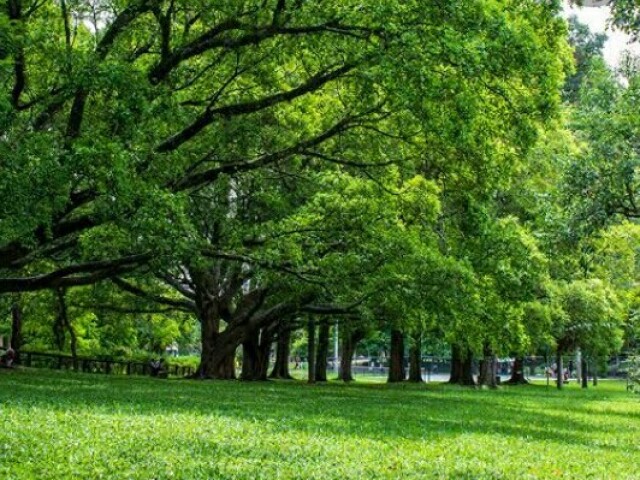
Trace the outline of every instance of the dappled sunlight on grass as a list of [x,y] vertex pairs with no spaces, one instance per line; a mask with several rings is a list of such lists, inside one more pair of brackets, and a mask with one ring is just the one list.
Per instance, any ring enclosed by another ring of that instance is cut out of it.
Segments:
[[241,383],[113,377],[30,371],[0,375],[0,475],[13,479],[54,478],[164,479],[231,478],[423,478],[460,479],[573,478],[632,479],[640,454],[636,440],[640,432],[640,402],[625,390],[622,383],[606,382],[585,392],[575,387],[562,392],[542,386],[506,387],[494,392],[439,385],[330,384],[311,386],[296,382]]

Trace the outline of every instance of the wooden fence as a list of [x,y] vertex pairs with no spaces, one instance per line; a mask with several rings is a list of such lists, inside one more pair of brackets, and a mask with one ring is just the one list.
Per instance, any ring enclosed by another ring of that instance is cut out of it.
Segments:
[[[124,375],[151,375],[152,369],[149,363],[136,361],[116,360],[109,358],[93,358],[81,356],[74,357],[70,355],[45,353],[28,351],[22,351],[20,354],[20,363],[28,367],[67,370],[88,373],[113,374]],[[193,375],[194,369],[189,366],[169,365],[167,369],[168,375],[179,377],[183,377]]]

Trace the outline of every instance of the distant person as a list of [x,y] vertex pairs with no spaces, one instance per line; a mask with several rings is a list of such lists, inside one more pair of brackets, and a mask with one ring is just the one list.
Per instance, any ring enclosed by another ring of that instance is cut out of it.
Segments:
[[295,362],[294,366],[294,370],[300,369],[301,360],[299,356],[297,355],[296,354],[294,361]]

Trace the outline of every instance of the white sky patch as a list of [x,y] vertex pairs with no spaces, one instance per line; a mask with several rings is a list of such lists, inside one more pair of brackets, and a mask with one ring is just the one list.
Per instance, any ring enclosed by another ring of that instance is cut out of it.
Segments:
[[630,51],[637,55],[640,55],[640,45],[637,43],[630,43],[630,38],[627,34],[607,27],[608,19],[610,14],[610,10],[608,6],[598,7],[569,7],[569,2],[565,0],[564,14],[567,17],[575,14],[581,22],[587,24],[593,32],[603,32],[607,34],[608,39],[603,51],[605,59],[610,66],[614,67],[618,66],[622,54],[626,51]]

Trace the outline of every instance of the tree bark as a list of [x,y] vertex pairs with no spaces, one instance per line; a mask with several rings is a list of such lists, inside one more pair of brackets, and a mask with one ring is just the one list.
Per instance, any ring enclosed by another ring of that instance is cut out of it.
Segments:
[[352,361],[357,344],[364,338],[364,332],[360,330],[357,330],[351,333],[346,333],[343,339],[341,347],[340,370],[339,375],[339,379],[345,382],[349,382],[354,380],[352,373]]
[[462,363],[462,367],[461,378],[459,384],[466,386],[475,386],[476,383],[473,377],[473,355],[470,349],[467,349]]
[[276,349],[276,358],[274,366],[270,375],[269,376],[270,378],[285,379],[292,379],[289,369],[290,346],[291,330],[287,325],[283,325],[279,328]]
[[451,344],[451,367],[450,378],[448,383],[453,384],[459,384],[461,380],[462,376],[462,365],[463,361],[461,353],[461,348],[456,344]]
[[556,353],[556,374],[557,380],[556,378],[557,387],[560,391],[563,387],[564,383],[563,362],[562,356],[562,352],[559,348]]
[[418,383],[423,382],[422,373],[422,358],[421,353],[422,349],[421,334],[422,333],[418,332],[412,335],[410,350],[409,382]]
[[480,364],[478,379],[478,385],[482,386],[486,386],[490,388],[497,388],[497,379],[496,358],[489,346],[485,346],[483,350],[483,357]]
[[22,313],[21,308],[18,302],[14,302],[12,306],[11,313],[12,311],[12,318],[11,337],[10,346],[15,352],[15,356],[14,363],[20,363],[20,353],[22,346]]
[[60,352],[64,352],[65,338],[65,329],[67,313],[66,304],[64,296],[64,289],[56,289],[55,293],[57,302],[57,313],[53,325],[53,335],[55,348]]
[[582,370],[581,387],[584,388],[588,388],[588,364],[586,356],[584,352],[583,353],[581,357],[581,372]]
[[326,321],[322,321],[319,327],[318,343],[317,347],[316,362],[315,369],[317,382],[327,382],[327,360],[329,352],[330,336],[330,324]]
[[235,351],[243,339],[244,335],[237,331],[233,332],[226,330],[220,334],[221,315],[216,297],[211,293],[217,291],[212,276],[204,274],[199,276],[196,285],[196,312],[201,325],[201,343],[202,347],[200,363],[194,377],[204,379],[235,379]]
[[525,376],[524,370],[524,357],[516,356],[510,378],[506,384],[515,385],[529,384]]
[[401,382],[406,379],[406,374],[404,366],[404,334],[399,330],[392,330],[391,334],[390,357],[388,377],[388,383],[394,383]]
[[269,356],[272,340],[272,334],[267,327],[254,332],[247,335],[247,339],[242,343],[243,351],[243,358],[241,374],[241,379],[247,381],[266,381],[267,379]]
[[314,319],[310,316],[308,320],[307,330],[308,336],[308,383],[312,384],[315,383],[316,377],[316,362],[315,364],[316,356],[316,332],[315,323]]
[[54,326],[54,337],[56,342],[56,346],[59,351],[64,351],[65,343],[65,332],[69,332],[70,342],[70,349],[74,362],[74,367],[76,366],[77,352],[77,336],[69,318],[66,300],[66,289],[62,288],[56,289],[56,295],[58,303],[58,312]]

